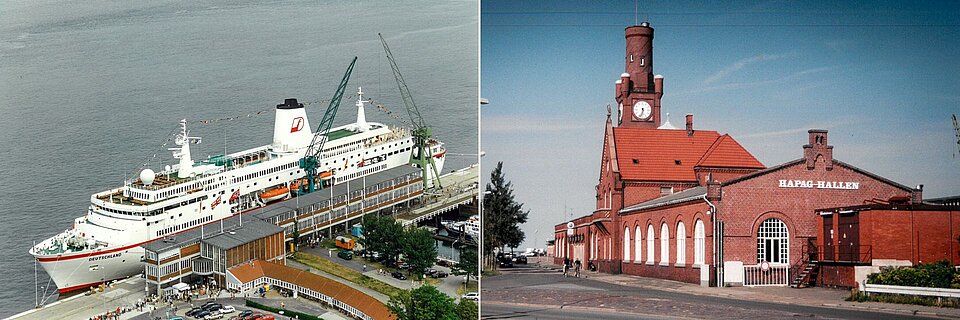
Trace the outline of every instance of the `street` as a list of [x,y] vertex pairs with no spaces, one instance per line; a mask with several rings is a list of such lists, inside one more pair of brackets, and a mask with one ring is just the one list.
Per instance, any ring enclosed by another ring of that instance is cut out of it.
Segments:
[[[537,268],[533,265],[500,270],[502,275],[485,277],[481,295],[483,319],[540,318],[544,319],[589,318],[617,319],[714,318],[764,319],[800,317],[822,319],[872,319],[896,317],[919,317],[907,311],[895,313],[880,312],[866,308],[831,307],[813,303],[806,304],[796,299],[786,299],[781,303],[757,299],[738,299],[735,294],[728,297],[683,292],[683,286],[668,288],[629,286],[595,280],[594,273],[587,273],[589,278],[565,277],[554,269]],[[818,294],[817,290],[787,289],[792,290],[807,290],[801,294]],[[935,314],[922,314],[928,318]],[[755,288],[741,288],[748,291]]]

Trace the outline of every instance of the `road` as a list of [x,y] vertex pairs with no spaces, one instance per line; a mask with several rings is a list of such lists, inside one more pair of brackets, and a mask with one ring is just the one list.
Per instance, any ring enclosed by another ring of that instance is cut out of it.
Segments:
[[800,304],[795,301],[776,303],[766,301],[746,300],[688,293],[647,287],[624,286],[585,278],[564,277],[555,271],[530,267],[521,267],[503,270],[500,276],[485,277],[482,288],[482,319],[504,319],[527,318],[558,319],[568,318],[619,319],[637,318],[648,319],[681,318],[729,318],[752,319],[790,318],[799,317],[817,319],[873,319],[914,317],[904,313],[894,314],[863,309],[841,308]]

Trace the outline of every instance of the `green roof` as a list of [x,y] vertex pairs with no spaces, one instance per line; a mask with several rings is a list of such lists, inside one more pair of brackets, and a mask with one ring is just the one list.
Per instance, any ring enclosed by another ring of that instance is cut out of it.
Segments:
[[329,141],[335,140],[353,135],[357,133],[357,132],[352,131],[345,129],[341,129],[336,131],[330,132],[326,135],[328,137]]

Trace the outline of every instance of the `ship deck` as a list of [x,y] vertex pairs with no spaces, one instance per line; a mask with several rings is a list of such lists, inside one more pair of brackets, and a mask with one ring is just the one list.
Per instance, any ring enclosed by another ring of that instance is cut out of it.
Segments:
[[326,136],[328,137],[329,141],[331,141],[351,136],[357,134],[358,132],[346,129],[340,129],[335,131],[329,132]]

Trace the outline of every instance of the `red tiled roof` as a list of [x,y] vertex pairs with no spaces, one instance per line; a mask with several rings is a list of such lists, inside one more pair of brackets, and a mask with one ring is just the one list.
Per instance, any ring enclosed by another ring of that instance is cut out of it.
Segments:
[[728,134],[724,134],[718,138],[714,144],[709,148],[701,159],[695,166],[702,167],[730,167],[743,168],[764,169],[763,165]]
[[760,162],[728,135],[721,136],[717,131],[698,130],[690,137],[685,130],[672,130],[616,127],[614,131],[617,159],[623,180],[672,181],[697,182],[693,167],[698,166],[736,168],[765,168]]
[[354,307],[374,319],[397,319],[383,303],[368,295],[358,290],[328,278],[302,270],[270,262],[256,260],[251,262],[243,263],[227,270],[243,283],[249,282],[263,276],[299,285],[321,293]]

